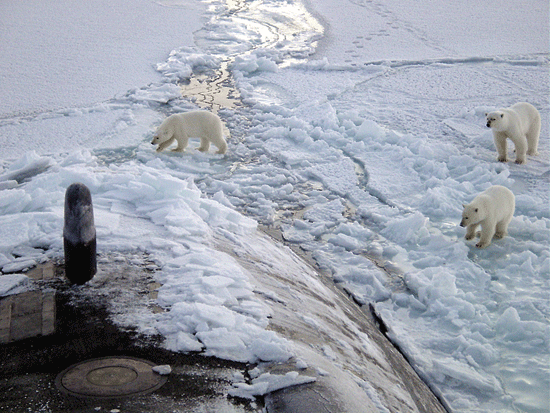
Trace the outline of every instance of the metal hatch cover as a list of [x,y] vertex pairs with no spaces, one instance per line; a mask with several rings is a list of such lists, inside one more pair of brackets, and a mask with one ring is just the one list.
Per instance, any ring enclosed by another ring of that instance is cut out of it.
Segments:
[[83,361],[71,366],[59,374],[56,379],[57,387],[64,393],[78,397],[95,398],[117,398],[150,393],[156,390],[166,383],[167,378],[156,373],[151,369],[157,365],[145,360],[128,357],[106,357]]

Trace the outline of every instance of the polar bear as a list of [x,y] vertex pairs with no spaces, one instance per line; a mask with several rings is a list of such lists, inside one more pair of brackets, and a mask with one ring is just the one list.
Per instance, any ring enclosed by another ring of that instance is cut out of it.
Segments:
[[163,121],[157,130],[151,143],[153,145],[158,144],[156,151],[161,152],[169,146],[175,141],[177,141],[177,147],[171,151],[178,152],[183,152],[187,146],[189,138],[195,137],[200,138],[200,145],[197,149],[204,152],[209,150],[211,142],[218,148],[217,154],[224,154],[227,149],[227,145],[223,135],[223,124],[219,117],[215,114],[205,111],[192,111],[184,113],[171,115]]
[[474,198],[470,204],[463,205],[462,221],[459,226],[468,228],[464,239],[469,240],[475,238],[477,225],[481,225],[481,235],[480,240],[475,246],[479,248],[485,248],[491,243],[493,236],[500,238],[504,237],[507,233],[508,226],[513,216],[515,208],[515,196],[508,188],[497,185],[490,187],[486,190]]
[[492,112],[486,114],[487,126],[492,129],[494,141],[498,154],[498,161],[503,162],[507,162],[507,137],[515,144],[516,164],[523,164],[526,160],[526,154],[531,155],[538,155],[537,150],[541,125],[541,118],[537,109],[529,103],[522,102],[515,104],[511,107]]

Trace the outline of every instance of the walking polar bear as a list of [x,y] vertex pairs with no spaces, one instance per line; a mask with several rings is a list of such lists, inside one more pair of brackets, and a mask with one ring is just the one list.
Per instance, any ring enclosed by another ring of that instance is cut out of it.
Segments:
[[486,114],[487,126],[492,129],[494,142],[498,153],[498,161],[503,162],[507,162],[507,137],[515,144],[516,164],[523,164],[526,160],[526,154],[531,155],[537,155],[538,144],[541,127],[541,118],[537,109],[529,103],[521,102],[507,108],[492,112]]
[[225,154],[227,149],[227,145],[223,135],[223,125],[221,119],[216,115],[210,112],[204,111],[192,111],[184,113],[172,115],[165,119],[156,131],[151,144],[158,145],[156,151],[161,152],[176,141],[178,146],[171,151],[178,152],[183,152],[187,147],[189,138],[200,138],[200,145],[197,149],[203,152],[208,151],[211,143],[215,145],[218,149],[217,154]]
[[493,236],[500,238],[504,237],[507,233],[508,226],[513,216],[515,209],[515,196],[509,189],[498,185],[490,187],[480,194],[476,196],[470,204],[463,205],[464,209],[462,214],[461,227],[467,227],[465,239],[470,240],[476,236],[476,228],[481,224],[481,233],[480,240],[475,246],[479,248],[484,248],[491,244]]

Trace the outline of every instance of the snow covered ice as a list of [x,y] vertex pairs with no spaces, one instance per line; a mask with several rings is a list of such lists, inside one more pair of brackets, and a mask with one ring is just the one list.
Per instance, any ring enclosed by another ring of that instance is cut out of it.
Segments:
[[[6,295],[28,287],[20,271],[62,254],[63,201],[65,189],[73,182],[83,182],[92,192],[99,253],[145,251],[160,267],[158,305],[168,310],[160,314],[117,314],[117,322],[135,325],[145,333],[163,333],[167,349],[200,352],[232,360],[277,363],[299,356],[293,343],[269,328],[271,309],[257,295],[277,300],[276,292],[258,289],[257,282],[236,258],[217,249],[219,241],[261,244],[266,267],[281,251],[258,240],[258,224],[279,230],[287,244],[298,246],[359,303],[371,304],[415,369],[453,412],[536,412],[548,410],[550,327],[549,180],[550,173],[548,85],[548,1],[431,2],[362,0],[313,2],[157,0],[73,3],[45,0],[0,6],[1,73],[3,97],[0,101],[0,265],[0,291]],[[225,66],[242,103],[218,111],[232,135],[226,156],[192,151],[193,141],[185,154],[155,154],[149,142],[155,129],[168,114],[196,109],[205,99],[186,95],[185,85],[198,75],[213,80]],[[538,157],[528,157],[526,165],[498,164],[490,130],[485,127],[484,112],[527,100],[539,109],[543,122]],[[478,251],[458,225],[463,204],[491,185],[508,186],[516,195],[516,211],[507,236]],[[236,379],[234,394],[260,395],[276,387],[308,381],[308,376],[289,372],[281,376],[259,371],[250,384]],[[384,412],[378,393],[364,382],[365,394]]]

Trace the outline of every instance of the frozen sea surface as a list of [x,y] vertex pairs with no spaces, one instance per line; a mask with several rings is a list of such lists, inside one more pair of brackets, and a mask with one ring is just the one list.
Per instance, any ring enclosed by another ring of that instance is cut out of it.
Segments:
[[[359,303],[371,305],[385,323],[390,336],[433,390],[456,412],[536,412],[548,410],[549,376],[549,226],[549,210],[548,3],[544,1],[422,4],[408,0],[394,4],[360,0],[345,2],[213,1],[206,3],[183,0],[95,3],[77,7],[43,0],[35,6],[3,7],[0,38],[7,47],[0,60],[0,72],[7,85],[7,98],[1,102],[0,133],[0,264],[3,272],[17,272],[42,260],[63,255],[61,238],[64,189],[79,180],[92,189],[99,244],[104,251],[147,251],[162,268],[158,304],[169,310],[160,317],[136,313],[118,321],[138,325],[144,331],[163,333],[171,350],[196,351],[241,361],[282,361],[292,356],[292,345],[269,329],[269,309],[254,299],[254,279],[229,255],[214,259],[214,238],[252,239],[258,223],[280,231],[286,243],[299,247]],[[211,85],[221,78],[243,102],[218,111],[232,133],[227,156],[194,152],[155,154],[149,142],[154,130],[167,114],[194,109],[205,101],[188,94],[198,78]],[[543,121],[539,153],[524,165],[498,163],[490,131],[484,126],[484,112],[525,100],[539,108]],[[516,212],[507,236],[481,251],[464,239],[464,229],[458,227],[462,206],[490,185],[508,186],[516,194]],[[70,27],[73,41],[54,42],[63,26]],[[157,21],[169,21],[180,33],[164,33]],[[18,279],[6,279],[5,291],[25,285]],[[106,18],[92,18],[111,8]]]

